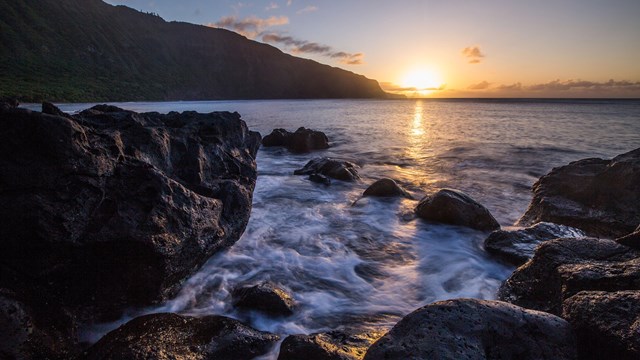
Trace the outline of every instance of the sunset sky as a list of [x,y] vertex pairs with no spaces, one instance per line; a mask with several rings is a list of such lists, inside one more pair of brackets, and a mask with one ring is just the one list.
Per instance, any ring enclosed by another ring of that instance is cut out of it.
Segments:
[[157,13],[168,21],[182,21],[234,30],[254,40],[268,43],[294,55],[341,67],[379,81],[385,90],[412,96],[445,97],[640,97],[640,0],[465,0],[434,1],[420,0],[374,1],[356,0],[275,0],[271,1],[183,0],[108,0],[112,4],[123,4],[138,10]]

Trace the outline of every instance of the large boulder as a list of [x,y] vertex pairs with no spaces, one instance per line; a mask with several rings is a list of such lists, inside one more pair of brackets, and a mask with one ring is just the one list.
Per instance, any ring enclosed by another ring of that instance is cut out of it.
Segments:
[[357,171],[358,166],[350,162],[344,160],[328,158],[316,158],[311,160],[302,168],[294,171],[294,175],[306,175],[321,174],[339,180],[351,182],[358,180],[360,178]]
[[361,360],[370,346],[384,334],[380,331],[337,330],[324,333],[318,333],[307,335],[291,335],[286,338],[281,345],[278,360],[296,360],[300,359],[311,360]]
[[637,250],[640,250],[640,225],[633,233],[629,234],[615,240],[619,243],[633,248]]
[[426,220],[468,227],[484,231],[492,231],[500,228],[499,224],[489,211],[489,210],[466,194],[460,191],[451,189],[441,189],[434,194],[426,196],[420,201],[415,210],[417,216]]
[[535,249],[542,242],[558,238],[583,237],[586,235],[581,230],[563,225],[543,222],[527,228],[522,228],[514,230],[498,230],[491,233],[484,243],[484,247],[488,252],[501,258],[508,262],[518,266],[523,264],[532,257]]
[[287,316],[292,315],[296,304],[291,294],[287,291],[275,284],[267,282],[251,286],[244,286],[236,288],[232,292],[232,298],[233,302],[236,307],[251,310],[255,310],[276,316]]
[[611,291],[640,289],[640,272],[638,260],[640,252],[611,240],[588,238],[568,238],[548,241],[541,244],[537,249],[532,259],[515,271],[502,285],[498,293],[500,299],[523,307],[547,312],[558,315],[562,314],[562,304],[565,299],[583,290],[600,290]]
[[36,285],[59,297],[62,303],[92,318],[116,318],[125,307],[146,305],[163,300],[175,293],[183,279],[197,269],[214,253],[233,244],[243,232],[249,217],[256,176],[255,156],[260,142],[260,135],[250,131],[237,113],[221,113],[200,114],[193,112],[162,114],[154,113],[140,114],[110,106],[98,106],[70,118],[17,109],[0,111],[0,233],[0,266],[13,269],[29,280],[24,286]]
[[370,196],[377,197],[403,197],[411,199],[412,197],[405,189],[392,179],[387,178],[383,178],[375,182],[366,189],[363,194],[364,197]]
[[236,320],[220,316],[207,316],[198,318],[166,313],[148,315],[139,317],[111,332],[90,348],[84,355],[85,360],[118,360],[122,359],[137,360],[210,359],[249,360],[266,353],[272,348],[279,339],[277,335],[259,331],[245,325]]
[[301,127],[292,133],[284,129],[276,129],[272,131],[272,133],[264,137],[262,141],[263,146],[268,147],[278,146],[285,147],[295,153],[307,153],[314,150],[326,149],[329,148],[329,142],[327,136],[322,132]]
[[533,186],[534,197],[527,211],[518,222],[518,226],[528,226],[543,221],[567,225],[584,230],[589,236],[615,238],[631,233],[640,223],[640,167],[640,148],[618,156],[611,160],[595,159],[587,159],[573,162],[568,165],[554,169],[548,174],[539,179]]
[[368,350],[364,359],[521,359],[576,359],[576,351],[574,335],[570,326],[565,320],[550,314],[528,310],[503,302],[472,299],[457,299],[438,302],[425,306],[406,316]]
[[602,291],[587,291],[581,292],[565,300],[563,306],[563,315],[571,324],[575,330],[577,337],[580,359],[606,359],[635,360],[640,359],[640,291],[631,291],[606,292]]

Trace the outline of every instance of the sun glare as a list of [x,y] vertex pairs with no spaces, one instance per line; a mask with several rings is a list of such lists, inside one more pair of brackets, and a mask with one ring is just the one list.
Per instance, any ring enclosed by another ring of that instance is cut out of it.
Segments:
[[436,90],[441,89],[444,83],[440,75],[432,70],[424,69],[418,69],[408,72],[403,79],[401,85],[406,88],[411,88],[410,92],[412,91],[421,95],[426,95],[431,93]]

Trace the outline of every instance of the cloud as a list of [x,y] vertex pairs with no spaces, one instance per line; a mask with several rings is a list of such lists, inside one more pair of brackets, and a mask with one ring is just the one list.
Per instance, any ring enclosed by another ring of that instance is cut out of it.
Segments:
[[522,90],[523,87],[521,83],[519,82],[517,83],[516,83],[508,85],[503,84],[498,86],[496,89],[501,90],[519,91]]
[[468,88],[468,89],[473,90],[485,90],[489,88],[490,87],[490,83],[486,81],[482,81],[482,82],[475,84],[470,85]]
[[279,5],[276,3],[272,2],[267,6],[265,7],[265,11],[269,11],[274,10],[279,8]]
[[526,87],[528,90],[537,91],[560,91],[583,90],[621,89],[640,90],[640,82],[635,82],[623,80],[624,81],[616,81],[612,79],[606,82],[597,82],[578,80],[571,80],[561,81],[558,79],[547,83],[537,84]]
[[288,17],[284,16],[272,16],[268,18],[259,18],[255,16],[251,16],[246,18],[240,19],[234,16],[229,16],[221,18],[218,22],[212,24],[208,24],[208,26],[229,29],[237,32],[249,38],[254,38],[263,32],[264,29],[269,27],[285,25],[289,23]]
[[348,65],[357,65],[364,64],[364,53],[351,53],[340,51],[336,51],[330,46],[291,37],[292,36],[285,36],[274,33],[263,34],[262,37],[263,42],[274,44],[280,44],[291,49],[292,53],[297,54],[308,53],[321,55],[336,59],[341,63]]
[[307,13],[314,12],[318,10],[318,7],[316,6],[311,5],[297,11],[297,14],[302,14]]
[[482,58],[486,57],[485,56],[481,51],[479,47],[477,46],[474,46],[470,47],[465,47],[462,51],[462,55],[466,58],[468,59],[468,63],[472,64],[476,64],[481,62]]
[[287,6],[291,6],[293,2],[292,0],[287,0]]
[[446,89],[446,83],[438,87],[419,88],[417,87],[404,87],[391,82],[378,82],[383,90],[389,92],[393,92],[397,93],[408,92],[432,91],[441,91]]

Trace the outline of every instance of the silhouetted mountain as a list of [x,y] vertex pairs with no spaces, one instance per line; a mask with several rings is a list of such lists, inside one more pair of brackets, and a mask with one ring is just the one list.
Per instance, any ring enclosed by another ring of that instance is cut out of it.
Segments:
[[274,47],[253,41],[231,31],[178,22],[167,22],[155,15],[142,13],[124,6],[112,6],[99,0],[0,0],[0,95],[17,96],[24,100],[88,101],[289,98],[364,98],[385,96],[377,82],[351,72],[285,54]]

